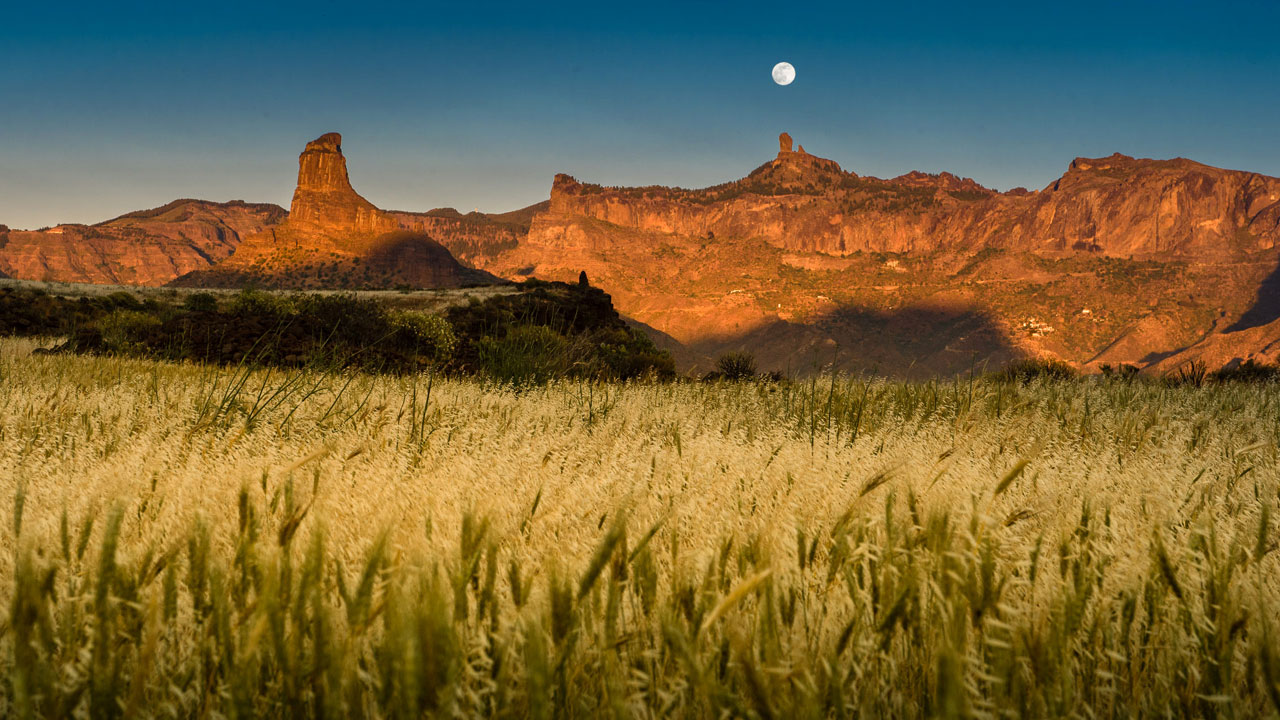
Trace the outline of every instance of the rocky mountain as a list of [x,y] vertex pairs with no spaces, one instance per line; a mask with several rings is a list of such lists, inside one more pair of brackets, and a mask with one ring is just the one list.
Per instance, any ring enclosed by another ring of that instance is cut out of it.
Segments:
[[154,209],[130,213],[95,225],[66,224],[36,231],[19,231],[0,226],[0,271],[20,279],[107,284],[161,285],[179,275],[211,264],[230,256],[242,238],[279,223],[287,214],[280,206],[236,201],[225,203],[180,199]]
[[379,209],[351,188],[339,135],[331,132],[308,144],[299,159],[298,185],[287,218],[279,207],[182,201],[94,226],[61,226],[38,234],[0,230],[0,271],[26,278],[155,283],[187,273],[174,284],[285,287],[438,287],[535,277],[573,282],[585,271],[627,317],[689,366],[704,366],[727,349],[751,349],[763,368],[803,372],[820,366],[910,376],[962,373],[1027,357],[1056,356],[1086,368],[1129,362],[1161,372],[1195,359],[1216,366],[1251,358],[1275,362],[1280,354],[1280,178],[1220,169],[1182,159],[1076,158],[1060,178],[1041,190],[999,192],[953,174],[912,172],[888,180],[858,174],[796,146],[784,132],[776,156],[739,180],[701,189],[601,186],[557,174],[545,203],[498,216],[443,209],[416,213]]
[[[488,256],[514,247],[528,232],[533,214],[546,208],[547,202],[504,214],[463,213],[447,208],[422,212],[382,211],[351,189],[340,147],[340,136],[331,133],[310,144],[300,159],[299,184],[291,207],[305,214],[286,226],[280,226],[290,214],[277,205],[180,199],[158,208],[130,213],[95,225],[66,224],[37,231],[15,231],[0,224],[0,272],[19,279],[106,284],[163,285],[185,274],[207,269],[232,255],[244,239],[275,228],[297,242],[308,236],[323,244],[326,236],[350,234],[354,251],[371,253],[375,264],[405,266],[404,272],[369,273],[370,283],[411,284],[454,283],[458,274],[487,281],[492,279],[466,270],[441,274],[425,269],[453,262],[441,253],[442,249],[465,262],[476,256]],[[308,285],[353,282],[365,276],[364,268],[335,269],[332,257],[322,262],[313,257]],[[231,266],[221,273],[224,282],[252,282],[252,273]],[[256,242],[258,257],[269,246]],[[323,280],[316,262],[326,265]],[[269,278],[258,278],[269,284],[277,284]]]
[[180,276],[171,284],[189,287],[236,287],[250,284],[268,288],[434,288],[497,283],[502,281],[486,272],[461,265],[446,248],[424,230],[441,224],[459,228],[464,219],[382,211],[356,192],[350,183],[339,133],[328,133],[307,144],[299,159],[298,181],[288,217],[281,223],[244,238],[233,254],[213,266]]
[[1252,312],[1254,334],[1280,337],[1280,328],[1266,329],[1280,313],[1270,299],[1279,288],[1264,281],[1280,261],[1280,178],[1214,168],[1187,160],[1140,160],[1121,155],[1072,161],[1065,175],[1041,191],[997,192],[953,175],[914,172],[887,180],[857,175],[799,148],[783,133],[778,155],[740,180],[700,190],[660,187],[626,188],[584,184],[565,174],[554,178],[549,209],[534,216],[529,233],[515,248],[473,259],[476,264],[505,277],[573,278],[581,270],[611,292],[620,311],[670,336],[704,359],[729,349],[752,349],[767,368],[801,370],[821,365],[906,375],[952,374],[1028,356],[1055,356],[1089,367],[1118,362],[1166,368],[1215,343],[1231,350],[1212,355],[1223,362],[1253,356],[1274,359],[1276,345],[1230,329]]

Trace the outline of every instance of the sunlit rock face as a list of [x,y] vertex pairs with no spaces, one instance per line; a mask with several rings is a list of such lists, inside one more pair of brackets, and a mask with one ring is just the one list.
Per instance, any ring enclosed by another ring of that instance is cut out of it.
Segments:
[[396,220],[380,210],[356,192],[350,184],[346,162],[341,149],[342,136],[338,133],[328,133],[309,143],[299,157],[298,183],[291,203],[290,222],[294,228],[314,232],[352,231],[383,232],[399,229]]
[[151,210],[138,211],[94,225],[67,224],[36,231],[21,231],[0,227],[0,271],[18,279],[105,284],[161,285],[186,272],[197,271],[229,256],[245,236],[257,233],[282,221],[287,213],[280,206],[232,201],[224,204],[183,198]]
[[1280,180],[1252,173],[1217,169],[1187,160],[1141,160],[1119,155],[1097,159],[1076,158],[1064,176],[1040,192],[1015,191],[1001,193],[949,173],[929,174],[916,171],[886,181],[845,171],[835,162],[793,148],[792,138],[783,132],[777,157],[740,180],[699,190],[662,187],[624,188],[584,184],[567,175],[557,175],[551,190],[551,212],[579,216],[639,230],[699,236],[756,236],[784,249],[842,255],[858,252],[978,251],[985,247],[1043,252],[1090,252],[1119,256],[1218,259],[1274,247],[1280,239]]
[[488,273],[461,265],[446,247],[428,235],[428,230],[454,230],[449,237],[458,239],[462,219],[383,211],[358,194],[350,184],[339,133],[328,133],[307,144],[299,159],[298,181],[288,218],[278,225],[244,239],[232,255],[214,266],[178,277],[173,284],[181,286],[218,287],[258,286],[269,288],[313,288],[380,289],[396,287],[433,288],[494,283],[500,281]]
[[[1088,367],[1128,362],[1159,369],[1180,361],[1206,334],[1223,336],[1212,357],[1238,339],[1240,358],[1280,353],[1280,324],[1271,325],[1279,281],[1265,280],[1280,264],[1280,179],[1207,166],[1184,159],[1150,160],[1120,156],[1075,159],[1060,178],[1041,190],[997,191],[949,173],[910,172],[887,180],[858,174],[808,152],[783,132],[776,156],[739,180],[696,190],[672,187],[612,187],[586,183],[564,173],[553,178],[548,209],[534,215],[528,235],[513,248],[476,256],[474,264],[515,280],[528,275],[570,281],[583,271],[611,292],[618,309],[707,356],[738,347],[755,351],[765,368],[813,367],[816,357],[840,367],[922,375],[959,372],[1024,356],[1054,355]],[[1249,337],[1227,329],[1241,326],[1248,319]]]

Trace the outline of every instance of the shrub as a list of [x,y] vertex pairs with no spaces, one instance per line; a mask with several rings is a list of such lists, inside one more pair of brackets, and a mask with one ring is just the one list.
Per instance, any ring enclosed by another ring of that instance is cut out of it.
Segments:
[[1275,382],[1280,380],[1280,366],[1258,362],[1253,359],[1250,359],[1233,366],[1225,366],[1209,375],[1214,382],[1229,382],[1258,383]]
[[218,308],[218,304],[216,296],[211,293],[205,292],[199,292],[187,296],[184,301],[183,306],[186,310],[193,312],[215,312]]
[[105,297],[106,302],[114,308],[132,310],[141,310],[143,307],[143,303],[131,293],[124,291],[116,291],[109,294]]
[[394,331],[389,322],[387,314],[378,303],[370,299],[362,299],[351,293],[336,294],[307,294],[295,303],[299,314],[312,333],[323,335],[331,334],[335,340],[360,345],[367,345],[383,341]]
[[447,362],[452,356],[457,344],[457,338],[450,323],[441,316],[409,311],[393,313],[390,318],[391,323],[398,331],[402,342],[419,350],[437,363]]
[[243,317],[254,316],[260,316],[276,318],[289,315],[294,311],[293,303],[286,297],[254,289],[246,289],[236,294],[231,302],[230,310],[232,314]]
[[1170,386],[1189,386],[1198,388],[1203,386],[1208,376],[1207,364],[1202,360],[1191,360],[1165,375],[1163,380]]
[[1136,366],[1128,363],[1115,366],[1108,364],[1102,364],[1099,368],[1103,376],[1107,378],[1127,381],[1138,378],[1141,370]]
[[744,351],[731,351],[720,356],[717,361],[717,372],[719,377],[729,380],[743,380],[755,377],[757,370],[756,360],[751,353]]
[[675,376],[674,361],[670,354],[658,349],[651,339],[641,331],[630,327],[596,333],[592,338],[597,344],[595,355],[598,365],[594,374],[608,379],[625,380],[651,375],[661,379],[669,379]]
[[155,316],[140,311],[123,309],[115,311],[98,321],[97,327],[101,334],[103,349],[115,353],[132,353],[145,346],[150,333],[161,326],[161,321]]
[[1069,364],[1060,360],[1049,358],[1036,358],[1022,360],[1014,363],[996,374],[997,379],[1014,382],[1029,383],[1035,381],[1062,381],[1071,379],[1077,376],[1078,372]]
[[519,326],[511,328],[503,337],[485,336],[476,343],[479,370],[491,378],[516,384],[540,384],[567,373],[573,363],[570,353],[570,344],[565,337],[546,326]]

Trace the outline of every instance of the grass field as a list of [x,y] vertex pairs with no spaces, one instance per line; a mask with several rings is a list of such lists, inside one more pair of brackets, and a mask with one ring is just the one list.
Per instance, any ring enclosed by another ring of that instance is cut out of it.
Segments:
[[1275,716],[1280,706],[1280,564],[1273,519],[1279,488],[1280,384],[1226,384],[1202,389],[1092,378],[1025,384],[984,379],[912,384],[829,377],[800,383],[557,384],[522,390],[465,380],[218,368],[99,357],[31,355],[32,340],[0,340],[0,491],[12,503],[0,533],[0,716],[181,717],[596,717],[996,717]]

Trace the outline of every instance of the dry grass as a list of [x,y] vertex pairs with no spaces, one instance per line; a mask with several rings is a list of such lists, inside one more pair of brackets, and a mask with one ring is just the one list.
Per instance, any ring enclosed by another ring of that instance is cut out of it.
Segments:
[[177,716],[696,716],[701,717],[1274,715],[1280,705],[1280,648],[1274,614],[1280,594],[1272,515],[1277,500],[1280,387],[1243,385],[1202,389],[1085,380],[1029,385],[991,381],[908,384],[828,378],[798,385],[562,383],[522,392],[468,381],[252,372],[120,359],[30,355],[31,341],[0,340],[0,492],[15,502],[0,532],[0,599],[7,609],[0,636],[0,715]]

